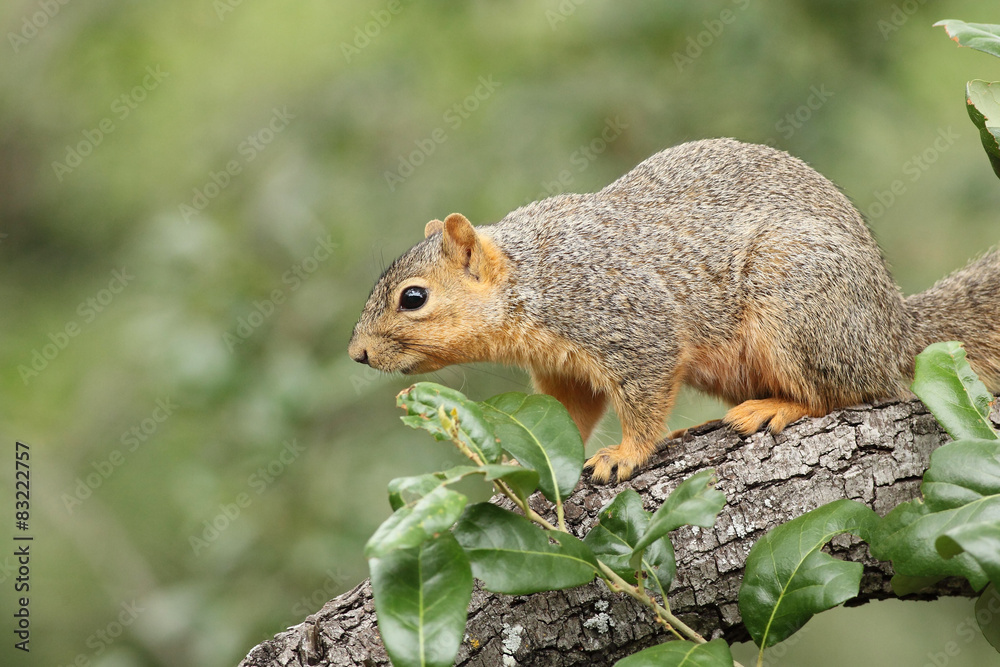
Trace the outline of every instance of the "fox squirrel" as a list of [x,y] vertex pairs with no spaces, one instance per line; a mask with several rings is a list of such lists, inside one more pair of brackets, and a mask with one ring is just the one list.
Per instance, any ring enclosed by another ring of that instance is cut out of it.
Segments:
[[588,462],[594,480],[626,479],[651,456],[682,383],[734,403],[723,420],[744,435],[766,426],[775,433],[803,416],[822,416],[835,409],[867,401],[907,395],[916,353],[935,341],[958,340],[967,344],[968,360],[992,393],[1000,391],[1000,252],[993,251],[924,292],[904,299],[861,215],[835,185],[800,160],[770,147],[716,139],[690,142],[659,152],[596,194],[562,194],[521,207],[494,224],[475,228],[460,213],[426,223],[424,240],[395,260],[377,281],[351,337],[349,353],[354,360],[388,372],[425,373],[459,362],[492,361],[529,368],[535,388],[563,402],[585,441],[611,401],[619,415],[623,437],[620,445],[601,449]]

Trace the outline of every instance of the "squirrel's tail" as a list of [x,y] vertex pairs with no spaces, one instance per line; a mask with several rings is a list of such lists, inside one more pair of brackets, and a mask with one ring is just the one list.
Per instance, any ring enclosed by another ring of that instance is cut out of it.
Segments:
[[926,291],[906,298],[905,305],[911,327],[911,341],[910,360],[928,345],[936,342],[956,340],[964,343],[969,363],[993,394],[1000,394],[1000,250],[993,250],[967,266],[942,279]]

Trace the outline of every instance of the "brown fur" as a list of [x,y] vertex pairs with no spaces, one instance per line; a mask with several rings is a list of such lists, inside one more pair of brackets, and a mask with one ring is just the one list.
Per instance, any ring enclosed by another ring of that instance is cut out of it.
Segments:
[[[968,359],[992,392],[1000,391],[1000,252],[990,254],[919,295],[903,300],[861,215],[835,186],[802,162],[775,149],[722,139],[687,143],[659,153],[596,194],[557,196],[517,209],[496,224],[475,228],[459,213],[426,224],[424,240],[394,262],[377,282],[348,345],[352,358],[383,370],[417,374],[455,363],[491,361],[527,367],[537,390],[553,395],[565,405],[586,440],[610,403],[619,415],[624,436],[620,445],[599,450],[587,463],[595,480],[625,479],[652,455],[680,385],[687,384],[737,405],[723,419],[743,434],[765,427],[776,433],[797,419],[869,400],[907,395],[915,354],[932,341],[959,339],[968,345]],[[400,294],[410,286],[428,290],[423,307],[408,311],[399,305]]]

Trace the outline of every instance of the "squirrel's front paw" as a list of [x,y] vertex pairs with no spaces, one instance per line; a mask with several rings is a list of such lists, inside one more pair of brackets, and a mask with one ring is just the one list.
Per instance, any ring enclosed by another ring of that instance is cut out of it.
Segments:
[[598,483],[609,483],[613,471],[617,468],[617,481],[621,482],[629,478],[641,461],[636,461],[622,454],[620,445],[601,449],[585,463],[585,468],[592,468],[591,479]]

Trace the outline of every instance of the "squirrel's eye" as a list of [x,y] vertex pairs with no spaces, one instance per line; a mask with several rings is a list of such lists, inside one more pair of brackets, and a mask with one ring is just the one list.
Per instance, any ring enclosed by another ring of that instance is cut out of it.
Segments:
[[403,290],[400,297],[399,305],[401,310],[415,310],[420,308],[425,304],[428,297],[428,290],[422,287],[412,286]]

